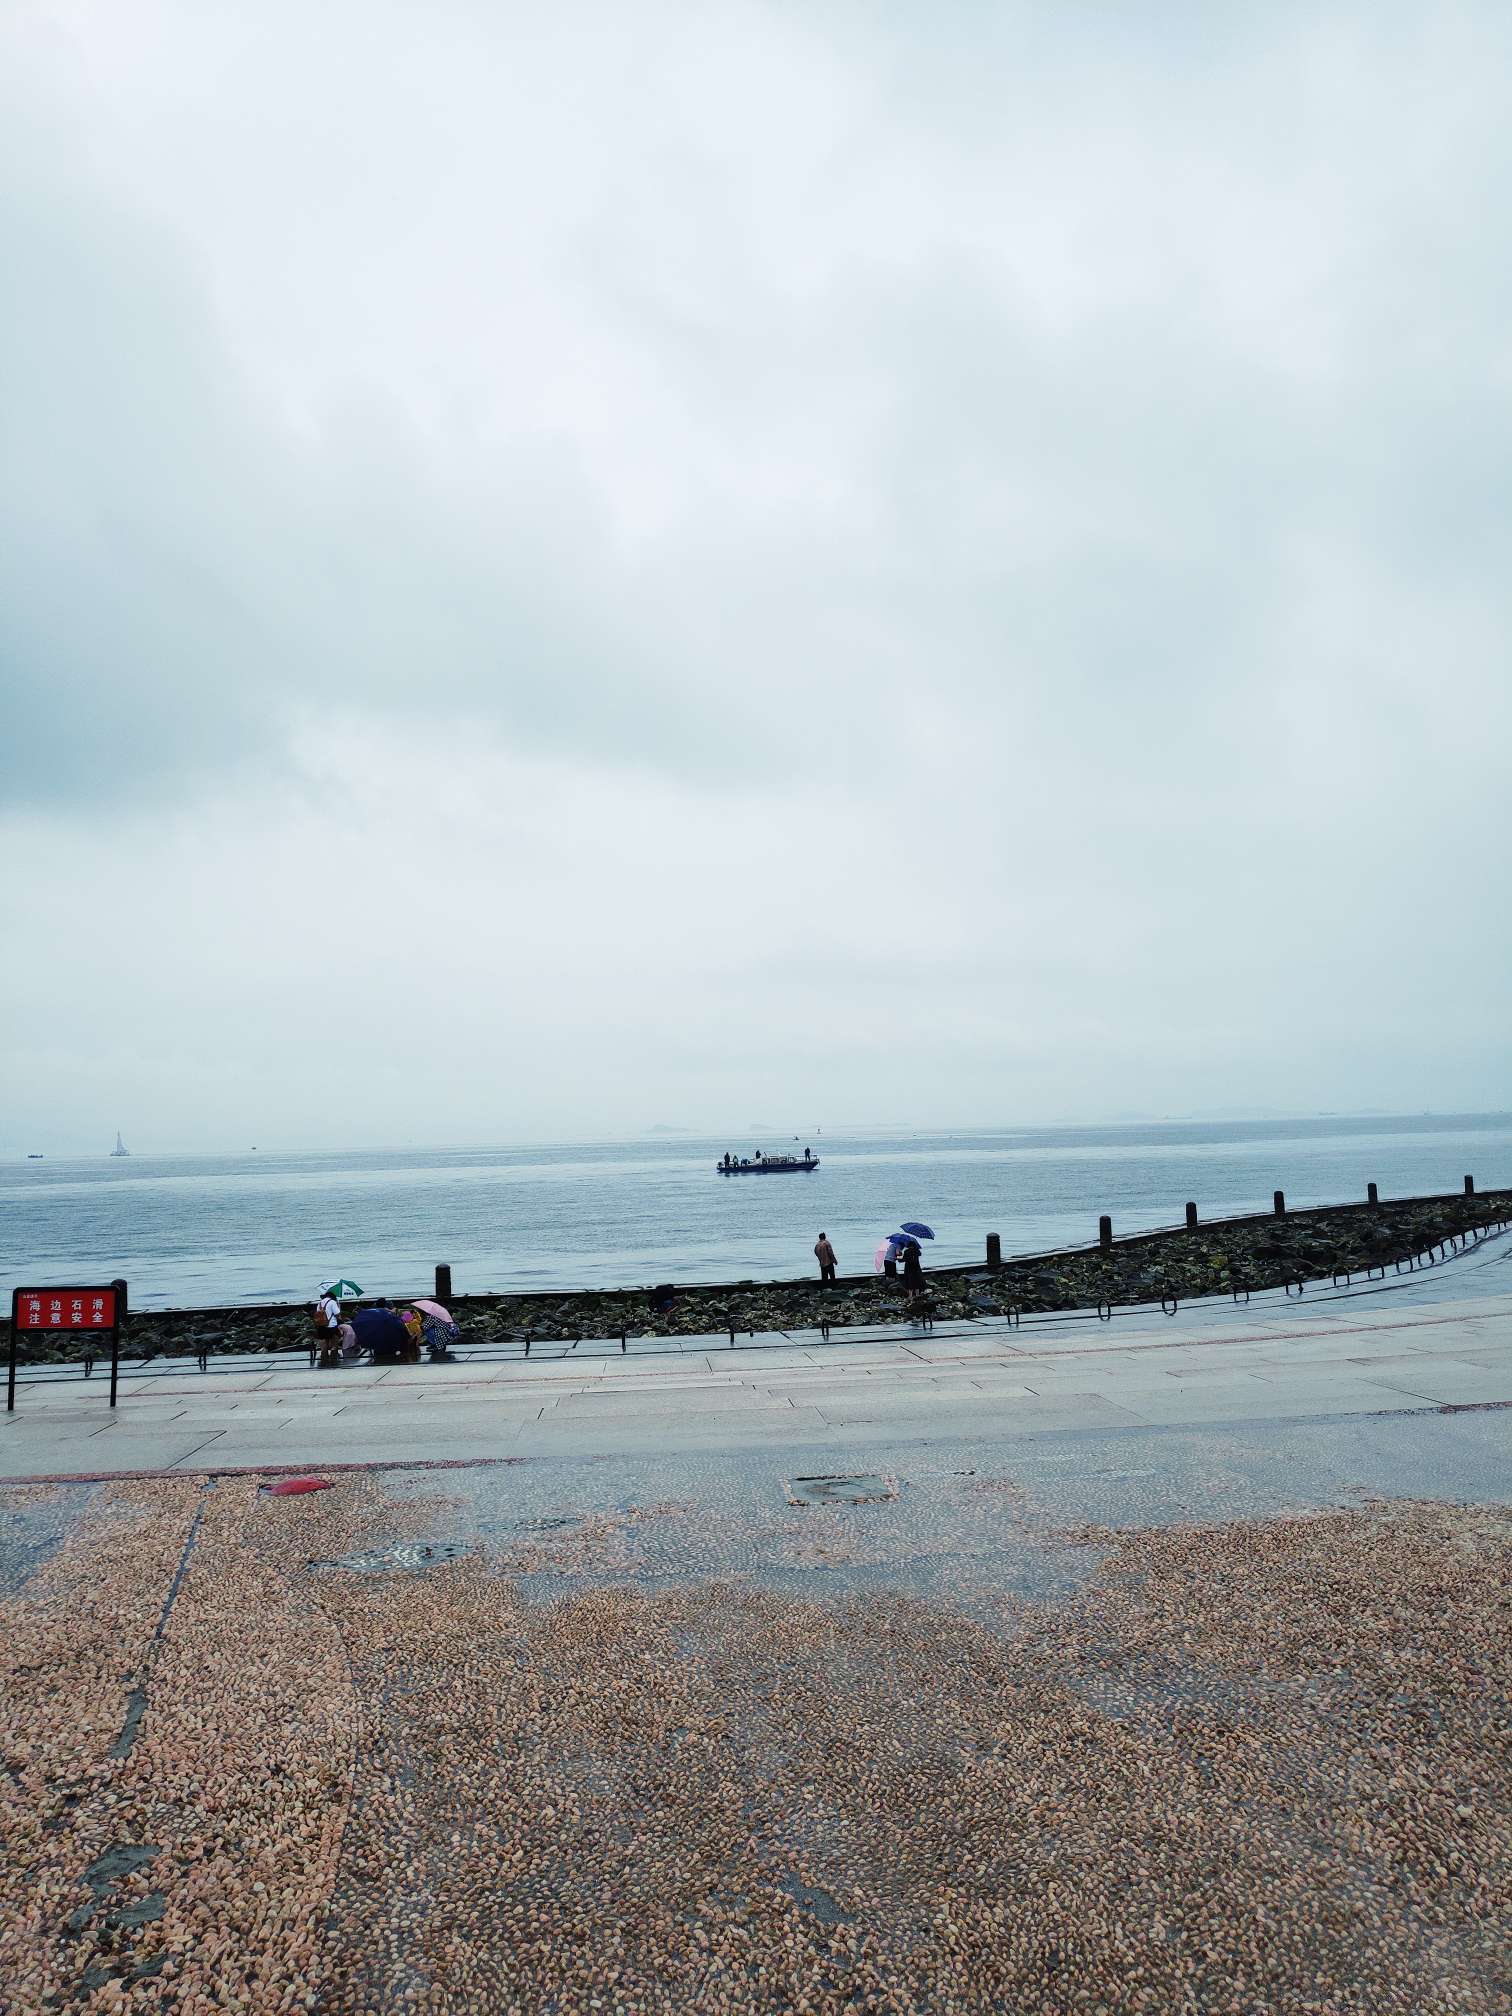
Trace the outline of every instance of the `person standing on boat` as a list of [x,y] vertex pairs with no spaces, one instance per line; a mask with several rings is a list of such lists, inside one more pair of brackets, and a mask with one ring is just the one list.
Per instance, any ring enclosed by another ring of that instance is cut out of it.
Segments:
[[825,1232],[821,1231],[813,1251],[819,1264],[821,1286],[835,1284],[837,1272],[837,1259],[835,1251]]

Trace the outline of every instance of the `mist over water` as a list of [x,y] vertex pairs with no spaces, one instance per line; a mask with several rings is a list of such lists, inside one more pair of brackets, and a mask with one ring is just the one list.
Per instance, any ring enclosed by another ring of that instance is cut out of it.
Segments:
[[937,1231],[929,1265],[980,1260],[988,1231],[1001,1233],[1005,1255],[1094,1240],[1102,1211],[1119,1234],[1179,1222],[1190,1197],[1205,1218],[1266,1209],[1278,1187],[1295,1207],[1360,1199],[1375,1180],[1383,1198],[1458,1191],[1469,1172],[1483,1189],[1512,1180],[1512,1115],[1473,1115],[824,1136],[811,1141],[822,1164],[813,1174],[718,1177],[718,1155],[793,1144],[685,1138],[490,1149],[369,1151],[363,1153],[58,1159],[14,1164],[0,1172],[0,1260],[5,1286],[126,1278],[137,1306],[197,1306],[310,1297],[320,1279],[346,1273],[370,1293],[422,1293],[438,1260],[451,1263],[458,1293],[790,1277],[812,1272],[812,1244],[822,1228],[837,1246],[842,1273],[870,1270],[875,1245],[904,1218],[921,1218]]

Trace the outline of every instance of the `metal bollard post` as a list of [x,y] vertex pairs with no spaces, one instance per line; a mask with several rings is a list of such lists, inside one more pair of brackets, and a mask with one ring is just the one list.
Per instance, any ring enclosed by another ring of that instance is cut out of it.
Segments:
[[626,1351],[626,1339],[624,1334],[622,1334],[621,1341],[621,1350],[623,1356]]
[[1471,1175],[1464,1176],[1464,1194],[1469,1195],[1473,1195],[1475,1190],[1474,1179]]
[[437,1263],[435,1267],[434,1299],[449,1310],[453,1292],[451,1269],[450,1265],[445,1263]]
[[1109,1215],[1103,1214],[1099,1219],[1099,1246],[1105,1252],[1111,1250],[1112,1242],[1112,1221]]
[[111,1374],[109,1404],[112,1409],[116,1408],[119,1354],[120,1331],[127,1314],[127,1282],[122,1279],[115,1279],[111,1285],[116,1295],[116,1322],[112,1331],[111,1346]]
[[1278,1189],[1273,1194],[1273,1203],[1274,1215],[1279,1218],[1285,1217],[1286,1211],[1284,1192]]
[[14,1412],[15,1406],[18,1344],[17,1327],[14,1308],[10,1332],[8,1362],[7,1387],[7,1412]]
[[1190,1231],[1196,1230],[1198,1226],[1198,1214],[1195,1202],[1188,1200],[1185,1206],[1185,1216],[1186,1228]]
[[1378,1184],[1372,1181],[1367,1184],[1367,1204],[1373,1208],[1379,1205]]
[[987,1233],[986,1238],[986,1265],[989,1270],[996,1271],[1001,1267],[1001,1241],[998,1233]]
[[125,1284],[122,1280],[112,1280],[111,1285],[115,1290],[115,1328],[111,1333],[111,1408],[115,1403],[115,1382],[121,1371],[121,1326],[125,1320],[125,1311],[127,1307]]

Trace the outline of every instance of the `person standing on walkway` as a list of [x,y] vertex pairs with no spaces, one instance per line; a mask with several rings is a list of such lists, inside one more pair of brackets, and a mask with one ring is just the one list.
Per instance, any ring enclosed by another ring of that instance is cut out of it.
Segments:
[[819,1263],[821,1285],[831,1285],[836,1281],[837,1269],[837,1259],[834,1249],[825,1232],[821,1231],[813,1251]]
[[322,1283],[320,1289],[314,1316],[315,1329],[320,1350],[320,1361],[323,1366],[329,1366],[337,1361],[341,1344],[342,1306],[329,1285]]
[[904,1289],[910,1299],[923,1296],[925,1286],[922,1265],[921,1248],[917,1240],[910,1239],[902,1250]]

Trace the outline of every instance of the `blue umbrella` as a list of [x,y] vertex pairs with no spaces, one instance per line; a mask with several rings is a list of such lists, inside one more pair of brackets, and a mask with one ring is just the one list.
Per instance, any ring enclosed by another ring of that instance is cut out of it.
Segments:
[[904,1233],[928,1240],[933,1240],[935,1236],[932,1230],[928,1226],[916,1221],[904,1221],[901,1229]]
[[402,1353],[410,1341],[405,1325],[394,1309],[370,1308],[361,1310],[352,1318],[352,1326],[359,1345],[377,1355],[391,1351]]

